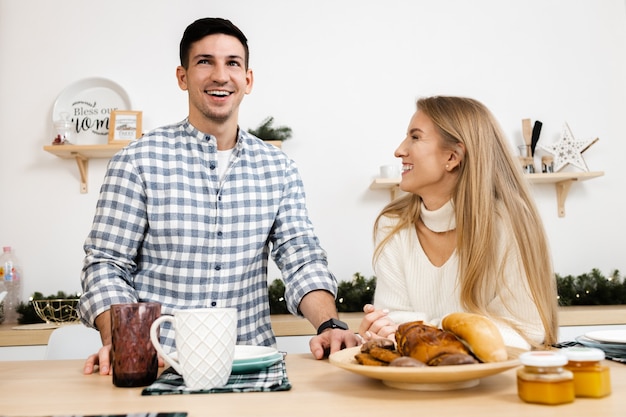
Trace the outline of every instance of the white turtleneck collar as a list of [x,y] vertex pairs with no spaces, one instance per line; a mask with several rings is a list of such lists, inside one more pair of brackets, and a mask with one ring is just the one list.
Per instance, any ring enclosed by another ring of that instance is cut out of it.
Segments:
[[438,209],[430,211],[426,208],[423,202],[421,204],[420,217],[425,226],[431,231],[439,233],[454,230],[456,226],[455,212],[451,199],[448,202]]

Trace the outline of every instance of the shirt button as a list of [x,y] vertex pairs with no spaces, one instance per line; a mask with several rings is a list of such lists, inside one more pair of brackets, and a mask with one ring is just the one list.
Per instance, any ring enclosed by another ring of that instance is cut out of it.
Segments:
[[222,237],[223,234],[222,231],[218,231],[217,234],[218,237]]
[[212,170],[214,170],[216,167],[216,165],[214,164],[210,164],[209,168]]
[[212,307],[214,307],[218,304],[217,303],[216,301],[212,301],[211,304]]
[[221,271],[221,264],[220,266],[219,264],[215,266],[215,270],[219,271],[220,269]]

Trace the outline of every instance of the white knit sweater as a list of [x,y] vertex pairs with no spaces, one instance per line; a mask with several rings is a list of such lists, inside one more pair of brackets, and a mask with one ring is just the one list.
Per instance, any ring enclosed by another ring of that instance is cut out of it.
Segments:
[[[450,258],[440,267],[433,266],[420,244],[415,228],[411,227],[400,231],[388,242],[374,265],[374,269],[377,279],[374,304],[377,309],[388,309],[390,318],[398,324],[409,321],[420,320],[439,326],[442,318],[449,313],[462,311],[457,276],[459,265],[458,254],[455,250]],[[502,280],[506,287],[494,293],[488,309],[498,317],[506,317],[522,328],[524,333],[533,340],[540,343],[544,337],[543,327],[536,307],[531,297],[519,257],[509,257]],[[446,225],[454,229],[453,211],[449,204],[438,210],[429,212],[422,207],[422,219],[427,227],[435,231],[449,230]],[[502,334],[506,345],[528,349],[529,345],[520,335],[504,322],[495,322]],[[379,222],[376,243],[389,233],[387,226],[392,226],[396,220],[384,217]],[[502,251],[509,245],[514,245],[512,234],[504,227],[500,227],[502,239]]]

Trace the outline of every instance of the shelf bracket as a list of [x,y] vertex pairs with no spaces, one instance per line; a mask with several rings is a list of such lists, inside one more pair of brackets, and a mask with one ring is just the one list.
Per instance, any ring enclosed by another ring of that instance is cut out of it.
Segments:
[[557,198],[557,203],[558,217],[565,217],[565,201],[570,190],[571,186],[576,179],[567,179],[569,180],[560,181],[555,183]]
[[399,190],[399,185],[395,185],[390,188],[390,195],[391,201],[395,200],[398,194]]
[[81,183],[80,186],[80,193],[87,193],[88,191],[87,185],[88,169],[88,165],[89,159],[79,154],[75,154],[75,159],[79,170]]

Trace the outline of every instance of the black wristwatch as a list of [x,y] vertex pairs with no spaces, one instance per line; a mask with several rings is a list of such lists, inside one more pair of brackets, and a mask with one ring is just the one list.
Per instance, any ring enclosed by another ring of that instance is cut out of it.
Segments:
[[327,329],[336,329],[336,328],[344,330],[349,330],[349,326],[344,322],[334,318],[332,318],[327,321],[321,324],[317,330],[317,335],[321,334],[321,333]]

